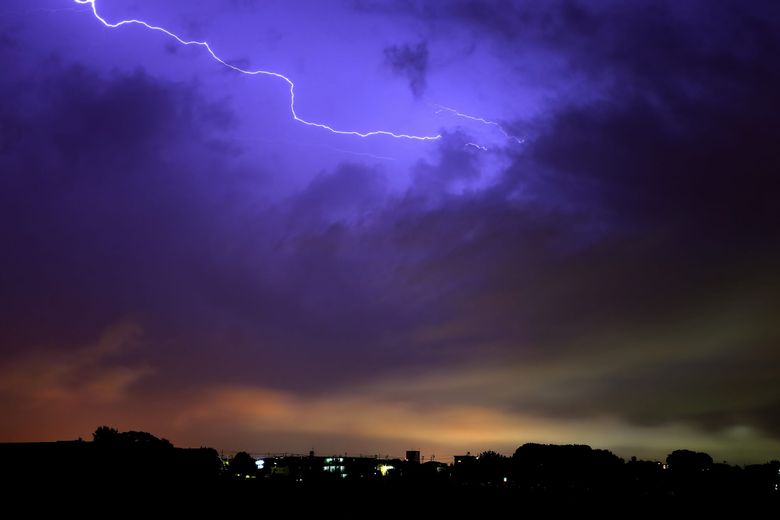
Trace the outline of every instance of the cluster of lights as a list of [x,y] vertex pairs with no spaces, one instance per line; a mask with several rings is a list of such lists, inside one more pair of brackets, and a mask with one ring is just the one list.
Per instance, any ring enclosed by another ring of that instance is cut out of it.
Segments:
[[382,464],[378,466],[378,469],[380,473],[383,477],[387,476],[389,472],[395,469],[393,465],[391,465]]

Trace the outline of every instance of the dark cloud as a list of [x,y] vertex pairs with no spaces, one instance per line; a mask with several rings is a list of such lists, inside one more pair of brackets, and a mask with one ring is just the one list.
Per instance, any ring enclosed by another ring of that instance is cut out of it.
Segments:
[[[474,153],[464,133],[445,130],[429,156],[412,163],[407,189],[395,190],[386,170],[354,162],[312,171],[307,182],[286,197],[264,197],[269,175],[286,176],[271,159],[249,173],[235,160],[242,150],[224,137],[237,126],[235,113],[207,98],[198,85],[162,81],[144,73],[102,75],[82,67],[57,66],[33,82],[22,74],[0,80],[0,172],[0,288],[0,336],[4,353],[49,343],[55,349],[91,343],[98,330],[129,315],[141,324],[145,340],[133,354],[155,369],[143,374],[149,389],[178,391],[212,382],[262,386],[312,396],[386,376],[470,367],[517,367],[517,378],[505,377],[496,393],[415,398],[433,406],[447,399],[564,420],[608,417],[637,426],[686,425],[710,433],[748,426],[778,439],[778,326],[780,283],[780,214],[774,195],[780,191],[780,117],[777,8],[768,3],[605,6],[579,2],[456,2],[359,3],[360,9],[420,18],[490,43],[492,55],[513,75],[517,57],[542,52],[535,63],[542,68],[554,61],[551,100],[529,120],[514,122],[529,130],[525,145]],[[415,97],[426,91],[429,34],[422,44],[386,48],[387,64],[408,79]],[[530,392],[523,381],[541,373]],[[500,171],[489,178],[487,165]]]
[[[167,313],[176,306],[192,275],[192,260],[202,257],[217,230],[216,215],[224,194],[208,184],[209,173],[206,164],[225,161],[225,152],[214,129],[230,124],[230,116],[217,106],[203,100],[193,86],[160,82],[141,72],[105,78],[78,66],[52,71],[32,88],[21,89],[18,82],[3,85],[12,101],[2,113],[2,127],[14,129],[4,143],[0,230],[5,252],[2,259],[3,312],[9,319],[3,321],[4,346],[17,349],[54,340],[64,344],[77,343],[94,334],[94,325],[111,323],[129,312]],[[198,151],[185,150],[194,142],[201,143]]]
[[[573,37],[594,34],[605,21],[587,7],[587,3],[570,0],[553,1],[540,4],[529,3],[518,0],[459,0],[443,3],[436,2],[355,0],[351,6],[358,11],[386,15],[407,16],[417,18],[433,25],[442,26],[451,26],[457,30],[465,29],[478,31],[482,37],[506,41],[525,40],[540,38],[545,40],[568,41]],[[641,5],[634,9],[642,9]]]
[[415,97],[419,98],[424,94],[427,86],[427,76],[429,60],[429,53],[427,43],[423,41],[415,45],[406,44],[398,46],[394,45],[389,47],[384,50],[385,62],[394,72],[404,76],[408,79],[411,91]]
[[[542,6],[459,2],[451,4],[406,4],[412,10],[440,10],[508,42],[533,40],[566,55],[572,71],[586,70],[590,77],[610,77],[605,94],[594,101],[572,100],[536,119],[533,139],[493,188],[467,197],[449,197],[397,229],[402,244],[423,249],[433,241],[441,247],[421,256],[416,279],[441,295],[440,308],[445,311],[438,341],[450,348],[458,344],[502,345],[499,355],[558,366],[583,363],[581,376],[566,383],[579,390],[559,399],[518,399],[517,408],[558,416],[612,415],[636,424],[689,424],[709,431],[746,425],[779,435],[770,411],[777,407],[776,360],[766,349],[777,342],[778,330],[771,317],[780,310],[774,302],[780,288],[773,265],[780,262],[780,212],[771,195],[780,191],[780,157],[774,144],[780,139],[780,75],[771,58],[780,50],[780,39],[771,21],[771,6],[742,10],[735,6],[709,10],[704,25],[671,4],[597,13],[585,4],[566,2]],[[441,170],[422,167],[436,178],[468,169],[458,148],[441,148]],[[602,372],[595,363],[634,357]]]

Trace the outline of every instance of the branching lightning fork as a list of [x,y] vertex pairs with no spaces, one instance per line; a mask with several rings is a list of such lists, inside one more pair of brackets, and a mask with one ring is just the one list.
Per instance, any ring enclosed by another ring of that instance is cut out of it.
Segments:
[[[506,138],[514,141],[518,144],[522,144],[526,141],[523,139],[508,133],[504,127],[498,123],[484,118],[462,113],[455,109],[438,104],[432,105],[437,108],[436,113],[448,112],[458,117],[474,121],[487,125],[496,127]],[[477,147],[484,149],[484,147],[478,146]],[[470,145],[473,143],[466,143]]]
[[89,5],[95,18],[105,26],[112,29],[127,25],[139,25],[151,30],[160,32],[175,40],[182,45],[188,46],[193,45],[203,47],[215,61],[224,66],[237,72],[251,76],[262,75],[275,77],[288,84],[290,95],[290,111],[294,120],[302,124],[323,129],[336,134],[357,136],[364,138],[374,136],[388,136],[393,138],[426,141],[437,140],[441,138],[441,134],[424,136],[405,134],[382,130],[363,132],[348,130],[338,130],[326,124],[305,120],[296,113],[295,106],[295,84],[291,79],[281,73],[263,70],[248,70],[231,64],[216,54],[208,42],[204,41],[187,40],[162,27],[153,25],[141,20],[133,19],[123,20],[113,23],[109,22],[98,13],[95,0],[74,0],[76,4]]

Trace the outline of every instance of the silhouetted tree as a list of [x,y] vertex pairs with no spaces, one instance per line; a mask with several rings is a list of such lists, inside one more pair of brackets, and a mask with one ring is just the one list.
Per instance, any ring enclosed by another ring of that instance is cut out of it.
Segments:
[[93,442],[105,444],[108,443],[112,443],[116,442],[119,436],[119,433],[117,429],[105,425],[97,428],[93,434]]
[[199,482],[214,481],[221,475],[223,468],[223,464],[217,451],[212,448],[200,447],[202,448],[175,448],[175,472],[179,481]]
[[173,448],[172,443],[166,439],[157,437],[147,432],[135,431],[128,431],[119,434],[120,442],[125,446],[130,447],[128,446],[144,447],[152,449],[168,449]]
[[668,455],[666,459],[670,474],[670,483],[672,492],[677,495],[701,495],[707,493],[712,485],[710,471],[713,466],[713,460],[711,456],[704,453],[683,449],[677,450]]
[[689,473],[709,470],[713,464],[713,460],[711,456],[705,453],[697,452],[685,449],[676,450],[667,456],[666,461],[669,467],[672,471]]
[[178,474],[179,458],[174,447],[168,440],[159,438],[147,432],[137,431],[120,432],[114,428],[102,426],[94,431],[91,454],[92,460],[89,464],[93,473],[108,481],[141,482],[160,481]]
[[494,451],[489,450],[481,453],[477,458],[477,473],[479,481],[483,484],[494,485],[502,484],[509,475],[509,458]]
[[120,432],[114,428],[106,426],[99,426],[93,434],[93,442],[104,446],[109,445],[116,447],[128,448],[133,446],[139,447],[169,449],[173,447],[172,443],[166,439],[161,439],[147,432],[135,431]]
[[484,462],[487,461],[497,461],[502,460],[508,458],[503,455],[491,450],[481,452],[478,456],[478,459]]
[[658,496],[663,493],[664,473],[663,467],[660,462],[656,461],[637,460],[636,456],[632,458],[625,466],[625,476],[624,487],[628,493],[638,496]]
[[520,486],[535,493],[548,494],[577,494],[598,492],[602,493],[614,490],[622,475],[623,469],[623,460],[606,450],[594,450],[588,445],[546,445],[530,443],[518,448],[512,458],[515,478]]
[[244,451],[240,451],[234,455],[230,462],[230,469],[231,473],[243,476],[248,475],[255,475],[257,467],[255,459],[251,455]]

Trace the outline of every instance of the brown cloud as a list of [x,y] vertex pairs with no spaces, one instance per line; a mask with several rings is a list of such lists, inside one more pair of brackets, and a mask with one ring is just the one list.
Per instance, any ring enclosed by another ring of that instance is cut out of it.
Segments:
[[120,358],[138,341],[141,331],[135,323],[127,321],[118,323],[106,329],[96,342],[70,350],[31,349],[0,365],[0,396],[5,414],[14,420],[4,421],[0,431],[0,437],[6,440],[21,439],[52,439],[89,433],[95,421],[109,420],[121,414],[121,408],[132,400],[132,387],[154,371],[147,364],[124,364]]

